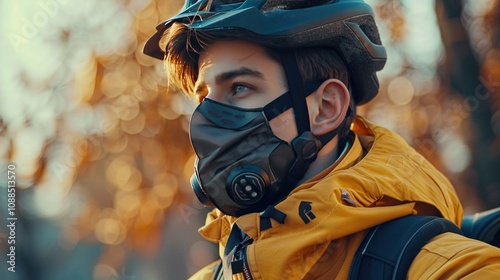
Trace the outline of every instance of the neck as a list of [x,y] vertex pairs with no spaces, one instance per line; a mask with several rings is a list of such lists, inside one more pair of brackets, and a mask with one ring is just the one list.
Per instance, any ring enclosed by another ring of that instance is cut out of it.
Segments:
[[336,161],[341,151],[338,150],[338,135],[321,148],[319,152],[315,161],[311,163],[303,178],[299,181],[299,185],[307,181],[312,178],[316,175],[330,166]]

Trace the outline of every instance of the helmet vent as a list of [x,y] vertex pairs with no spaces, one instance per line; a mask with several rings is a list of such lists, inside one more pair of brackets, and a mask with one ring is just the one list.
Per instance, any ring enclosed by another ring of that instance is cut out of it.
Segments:
[[218,12],[223,12],[233,10],[237,8],[242,5],[245,1],[246,0],[211,0],[208,9],[209,11]]
[[379,34],[378,29],[373,19],[370,15],[365,15],[363,16],[356,17],[348,20],[350,21],[348,22],[353,22],[357,24],[370,40],[373,44],[382,45]]
[[277,9],[288,10],[300,9],[323,5],[337,2],[340,0],[268,0],[261,10],[266,11]]

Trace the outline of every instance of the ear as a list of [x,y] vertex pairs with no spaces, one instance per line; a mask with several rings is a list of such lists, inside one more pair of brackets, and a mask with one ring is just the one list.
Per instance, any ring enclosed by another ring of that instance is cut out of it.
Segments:
[[337,128],[342,122],[346,115],[350,101],[349,92],[345,85],[339,79],[328,79],[320,85],[320,86],[317,90],[315,101],[313,102],[316,107],[312,110],[315,114],[311,116],[311,132],[317,136],[325,134]]

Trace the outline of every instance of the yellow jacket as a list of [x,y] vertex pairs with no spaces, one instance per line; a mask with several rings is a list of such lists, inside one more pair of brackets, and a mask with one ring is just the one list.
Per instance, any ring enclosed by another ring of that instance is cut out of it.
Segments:
[[[252,213],[237,218],[228,216],[215,209],[207,217],[206,223],[198,232],[208,240],[219,244],[221,259],[232,226],[235,222],[243,232],[254,240],[247,248],[247,260],[253,279],[347,279],[353,255],[369,229],[374,226],[396,218],[408,215],[440,215],[460,226],[462,218],[462,207],[450,182],[426,160],[412,148],[398,135],[386,129],[374,125],[358,117],[354,123],[355,140],[347,153],[330,168],[293,190],[287,198],[274,207],[287,215],[283,225],[271,219],[272,228],[260,230],[260,213]],[[448,233],[434,238],[423,248],[410,267],[408,279],[457,279],[470,275],[472,279],[496,279],[500,274],[500,249],[454,234]],[[299,216],[299,204],[308,202],[313,214],[307,223]],[[211,279],[215,264],[211,264],[194,275],[190,279]],[[245,279],[240,273],[233,275],[233,279]]]

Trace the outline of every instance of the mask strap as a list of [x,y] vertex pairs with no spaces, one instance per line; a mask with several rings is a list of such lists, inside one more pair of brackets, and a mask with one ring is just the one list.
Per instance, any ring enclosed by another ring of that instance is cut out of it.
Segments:
[[[299,70],[298,64],[293,50],[281,50],[281,57],[282,63],[288,83],[288,92],[282,95],[264,107],[264,112],[269,121],[290,108],[294,108],[295,119],[298,135],[302,135],[305,131],[310,131],[310,124],[306,98],[320,86],[322,82],[318,81],[304,82]],[[337,128],[323,135],[317,137],[323,146],[336,136],[343,127],[351,112],[350,108],[349,108],[343,121]]]
[[[286,92],[263,107],[263,111],[266,118],[269,121],[275,118],[287,110],[293,107],[295,108],[293,103],[291,90]],[[322,83],[321,81],[312,81],[304,83],[304,88],[305,96],[312,94]],[[309,119],[307,115],[307,120]]]
[[281,58],[283,66],[288,83],[288,87],[292,102],[298,134],[300,135],[306,131],[310,131],[310,127],[308,110],[307,106],[306,99],[308,92],[305,92],[305,87],[303,79],[300,73],[296,58],[294,52],[291,50],[282,50],[281,54]]
[[[275,118],[280,115],[287,110],[293,107],[292,92],[288,91],[272,101],[263,107],[263,111],[266,118],[269,121]],[[323,135],[317,137],[323,146],[336,136],[340,131],[349,117],[352,113],[351,108],[348,106],[348,110],[341,124],[335,129]],[[318,81],[311,81],[304,84],[304,91],[308,93],[305,94],[306,97],[316,90],[320,86],[322,82]]]
[[[273,119],[288,109],[293,108],[294,110],[296,126],[297,126],[298,135],[302,135],[305,131],[310,131],[309,115],[306,101],[306,97],[311,94],[321,85],[322,81],[316,81],[304,82],[299,70],[298,64],[295,56],[293,50],[281,50],[281,58],[288,84],[289,90],[268,104],[263,109],[264,113],[268,121]],[[340,131],[344,127],[345,123],[352,113],[350,107],[349,108],[341,124],[335,129],[323,135],[315,137],[320,141],[323,146],[336,136]],[[349,92],[351,92],[350,84],[349,86]]]

